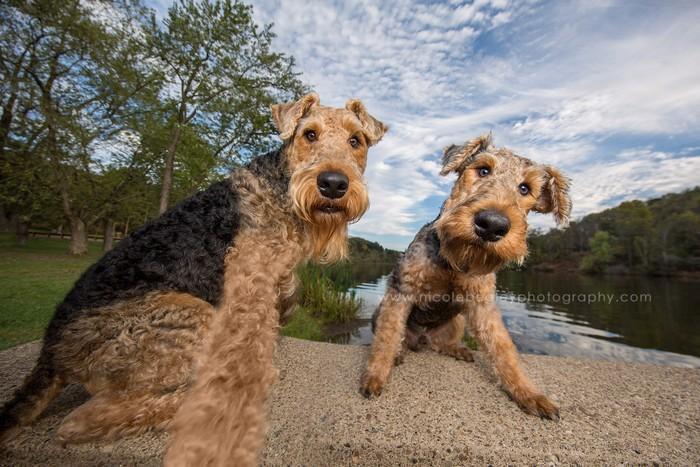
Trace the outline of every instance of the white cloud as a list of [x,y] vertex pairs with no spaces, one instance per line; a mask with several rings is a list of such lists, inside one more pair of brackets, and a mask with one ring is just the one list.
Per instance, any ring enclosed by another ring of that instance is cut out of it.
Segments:
[[593,165],[573,175],[573,181],[576,188],[574,195],[575,215],[598,211],[608,207],[607,200],[614,199],[617,203],[627,200],[654,197],[670,192],[675,192],[700,183],[700,152],[687,156],[675,157],[671,154],[645,148],[624,151],[610,161]]
[[[538,161],[558,165],[573,177],[574,215],[580,216],[629,198],[653,196],[698,184],[700,135],[700,118],[700,3],[508,1],[504,0],[449,1],[442,3],[357,0],[317,0],[303,3],[285,0],[254,0],[257,21],[275,23],[276,48],[294,55],[306,82],[312,85],[327,105],[342,105],[350,97],[361,97],[369,110],[392,127],[390,133],[370,152],[367,179],[370,189],[372,209],[350,232],[364,236],[389,235],[405,246],[412,237],[417,224],[432,219],[440,205],[435,201],[432,213],[425,209],[425,200],[448,192],[450,180],[438,177],[440,149],[492,129],[497,142]],[[534,225],[552,225],[544,216],[533,216]],[[686,148],[675,151],[662,146],[673,143]],[[625,145],[610,143],[615,137],[624,138]],[[164,0],[157,0],[163,10]]]

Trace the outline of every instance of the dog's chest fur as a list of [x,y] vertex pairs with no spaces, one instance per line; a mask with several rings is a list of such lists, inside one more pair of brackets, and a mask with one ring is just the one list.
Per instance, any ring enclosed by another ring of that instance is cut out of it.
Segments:
[[442,325],[464,310],[471,305],[485,300],[484,290],[495,290],[495,274],[475,275],[454,271],[439,254],[440,244],[434,229],[432,223],[423,227],[407,250],[403,259],[393,273],[391,279],[400,291],[405,294],[413,294],[414,304],[408,319],[409,326],[414,327],[432,328]]

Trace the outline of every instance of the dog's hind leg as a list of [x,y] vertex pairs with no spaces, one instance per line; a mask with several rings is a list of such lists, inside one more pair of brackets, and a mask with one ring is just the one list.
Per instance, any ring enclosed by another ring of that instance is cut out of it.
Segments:
[[470,350],[462,341],[464,335],[466,324],[466,319],[462,314],[458,314],[446,323],[428,331],[431,348],[438,352],[452,357],[458,360],[469,362],[473,362],[473,356]]
[[63,379],[58,375],[50,361],[50,353],[44,348],[35,367],[12,399],[5,404],[0,411],[0,443],[12,438],[21,426],[29,424],[35,420],[61,391],[65,384]]
[[194,355],[209,327],[214,308],[208,303],[188,294],[172,292],[157,292],[134,300],[113,305],[86,316],[68,326],[64,332],[64,351],[57,358],[65,372],[72,371],[72,378],[83,383],[94,397],[65,417],[58,433],[58,439],[63,443],[76,443],[104,439],[113,439],[142,432],[152,428],[160,429],[165,428],[179,406],[184,394],[191,383]]
[[101,394],[95,396],[65,417],[58,430],[56,437],[59,442],[63,444],[84,443],[98,440],[107,441],[140,434],[151,429],[166,429],[180,405],[187,388],[183,387],[161,394],[150,393],[144,394],[137,394],[126,392],[115,394]]

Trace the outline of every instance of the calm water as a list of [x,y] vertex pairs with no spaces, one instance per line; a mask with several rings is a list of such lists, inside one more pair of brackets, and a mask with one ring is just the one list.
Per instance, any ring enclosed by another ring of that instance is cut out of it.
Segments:
[[[594,277],[573,275],[514,272],[501,272],[498,277],[498,300],[505,323],[520,351],[529,353],[651,363],[700,368],[700,283],[675,279],[618,276]],[[388,270],[379,270],[372,281],[363,276],[363,282],[351,289],[363,302],[360,319],[348,326],[334,331],[328,340],[339,343],[370,344],[372,337],[369,319],[379,303],[385,290]]]

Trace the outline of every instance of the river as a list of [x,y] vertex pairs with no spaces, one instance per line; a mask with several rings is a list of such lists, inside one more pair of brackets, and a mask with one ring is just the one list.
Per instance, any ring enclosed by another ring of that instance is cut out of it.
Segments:
[[[700,368],[700,283],[670,278],[654,278],[638,276],[588,276],[582,275],[504,271],[498,274],[497,300],[505,323],[518,349],[524,353],[649,363]],[[335,328],[327,337],[329,341],[338,343],[368,345],[372,338],[370,319],[384,293],[389,270],[372,265],[375,277],[369,278],[366,270],[359,284],[348,290],[362,300],[362,308],[357,320],[347,326]]]

